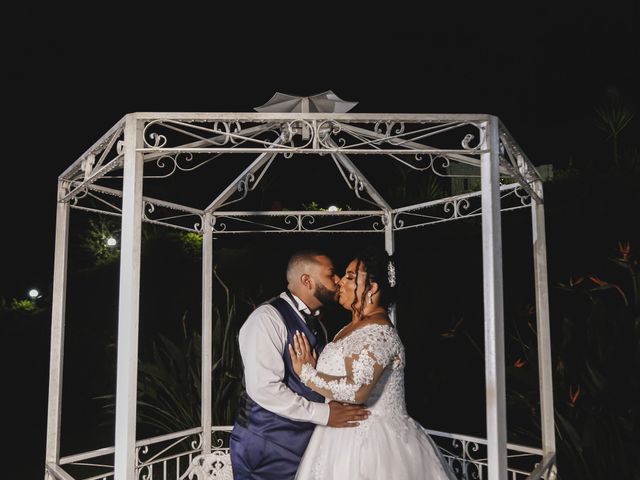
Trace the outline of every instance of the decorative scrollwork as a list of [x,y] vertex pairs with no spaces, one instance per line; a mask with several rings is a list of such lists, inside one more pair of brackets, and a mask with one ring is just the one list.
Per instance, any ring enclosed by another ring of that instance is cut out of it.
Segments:
[[84,187],[80,189],[78,193],[73,196],[69,203],[72,206],[76,206],[80,200],[87,196],[90,190],[86,187]]
[[349,177],[348,177],[350,182],[353,182],[353,186],[349,183],[350,188],[356,192],[356,193],[364,190],[364,183],[362,179],[357,175],[354,172],[350,172]]
[[404,220],[403,220],[398,217],[402,214],[400,213],[395,213],[393,216],[393,228],[395,229],[399,229],[403,227],[404,227],[405,223]]
[[137,464],[140,465],[142,464],[146,461],[142,459],[141,455],[145,455],[149,453],[149,448],[148,444],[143,446],[136,449],[136,454]]
[[138,478],[141,480],[153,480],[153,477],[152,464],[147,464],[149,465],[144,465],[139,469],[138,474]]
[[456,477],[460,478],[464,478],[463,473],[466,469],[464,468],[465,462],[458,458],[449,458],[449,464],[454,473],[455,473]]
[[[216,215],[216,225],[213,233],[234,233],[247,232],[275,233],[298,232],[317,232],[321,233],[338,232],[364,232],[379,231],[385,228],[380,212],[356,212],[352,214],[345,212],[340,215],[335,215],[319,212],[308,211],[266,215],[247,215],[246,213],[220,212]],[[219,218],[224,218],[225,222],[221,223]]]
[[299,215],[287,215],[284,219],[284,223],[292,226],[291,230],[301,230],[301,216]]
[[166,136],[158,134],[154,132],[153,132],[151,133],[150,134],[150,138],[153,142],[154,143],[149,145],[156,148],[161,148],[165,146],[167,144],[167,140]]
[[[143,200],[143,220],[152,223],[159,224],[174,228],[183,230],[194,231],[198,233],[202,233],[203,215],[195,212],[180,210],[176,207],[160,203],[153,203],[160,201],[155,200],[153,201]],[[196,217],[196,221],[189,223],[189,217]]]
[[199,455],[192,460],[188,470],[179,478],[182,480],[188,478],[209,479],[232,480],[233,478],[230,456],[228,449],[223,450],[216,450],[208,454]]
[[201,433],[199,433],[195,436],[197,437],[193,440],[192,440],[190,444],[192,449],[200,449],[202,446],[203,441],[203,437]]
[[[311,230],[315,221],[315,217],[311,215],[302,215],[304,216],[300,216],[299,223],[300,229],[303,230]],[[306,226],[305,224],[306,221]]]
[[379,217],[381,221],[377,221],[372,224],[373,229],[377,231],[379,231],[384,230],[387,222],[387,219],[385,215],[383,215]]
[[[374,126],[373,131],[378,134],[383,135],[384,138],[389,138],[393,135],[402,135],[405,131],[405,125],[403,122],[383,121],[378,121]],[[393,129],[397,125],[395,132]],[[384,132],[383,129],[383,125],[384,127]]]
[[[482,214],[482,203],[480,191],[428,202],[412,207],[407,207],[394,210],[392,218],[394,230],[400,230],[422,226],[430,224],[449,221],[477,216]],[[519,184],[502,185],[500,195],[500,209],[504,211],[527,207],[530,199]],[[519,190],[518,195],[513,191]]]
[[461,144],[464,149],[469,150],[473,148],[470,144],[470,142],[476,137],[472,134],[467,134],[463,139],[461,143]]
[[[319,146],[328,149],[332,148],[331,143],[331,136],[335,136],[339,134],[342,130],[341,126],[338,122],[331,120],[327,120],[320,122],[316,125],[315,134],[318,141]],[[347,141],[343,138],[339,138],[337,143],[341,146],[345,146]]]
[[200,221],[193,224],[193,227],[196,232],[203,233],[204,231],[204,216],[202,215],[198,215]]
[[[399,155],[391,153],[386,153],[388,157],[416,171],[426,171],[430,169],[437,175],[444,178],[459,177],[468,177],[468,175],[459,175],[448,173],[447,169],[451,166],[451,159],[447,154],[433,153],[422,153],[412,154],[415,162],[406,161]],[[389,140],[389,137],[383,137],[377,140],[367,140],[366,134],[358,133],[352,128],[349,132],[353,137],[360,141],[359,146],[369,146],[385,155],[385,150],[379,144],[385,139]],[[391,143],[395,145],[412,145],[396,137]],[[421,164],[425,161],[425,156],[429,161],[425,164]],[[340,148],[345,147],[344,143],[340,143]],[[377,126],[378,131],[381,131],[380,126]],[[469,135],[474,139],[474,135]],[[401,132],[400,128],[396,131]],[[476,147],[470,147],[471,150]]]
[[527,191],[522,188],[517,188],[513,190],[516,197],[517,196],[520,200],[521,204],[525,206],[529,206],[531,203],[531,197]]
[[213,159],[215,157],[210,157],[200,161],[197,163],[194,162],[194,154],[191,152],[181,152],[171,155],[164,155],[158,158],[155,163],[160,170],[172,169],[166,173],[155,175],[145,175],[144,178],[154,178],[156,179],[167,178],[171,176],[177,171],[187,172],[192,171],[204,165]]
[[214,439],[212,443],[212,448],[215,449],[220,449],[224,448],[224,440],[221,438],[216,438],[218,439]]
[[[317,127],[314,127],[308,120],[298,120],[296,121],[288,122],[283,125],[283,129],[281,134],[285,139],[284,144],[290,143],[292,148],[303,150],[310,147],[314,143]],[[306,141],[299,145],[293,145],[294,137],[299,135]]]
[[143,202],[143,218],[148,219],[149,219],[148,214],[150,214],[154,213],[155,209],[155,205],[152,203],[148,202],[144,201],[146,202]]
[[462,455],[462,458],[466,458],[466,441],[461,440],[457,439],[452,439],[451,443],[454,449],[457,449],[461,452],[457,455]]
[[171,176],[178,168],[178,163],[177,158],[179,154],[175,155],[164,155],[156,160],[156,165],[161,169],[171,168],[171,171],[163,175],[145,175],[145,178],[166,178]]
[[437,175],[441,177],[448,177],[453,176],[439,171],[438,170],[436,160],[441,160],[440,168],[446,169],[450,167],[451,163],[449,157],[442,155],[436,155],[431,157],[430,164],[431,168],[433,172]]
[[482,467],[481,465],[474,462],[469,462],[465,465],[467,466],[466,471],[466,478],[472,480],[479,480],[481,477],[481,471]]
[[478,453],[480,450],[480,446],[475,442],[466,442],[466,446],[465,450],[466,458],[471,459],[469,460],[477,461],[478,459],[474,457],[473,453]]
[[214,233],[224,232],[227,228],[227,227],[226,223],[218,221],[218,217],[212,215],[211,220],[211,227]]
[[169,138],[166,134],[153,131],[154,128],[162,128],[187,138],[191,138],[203,143],[203,145],[216,146],[220,147],[230,145],[234,146],[245,141],[257,141],[251,137],[243,135],[242,125],[237,121],[214,121],[210,124],[200,123],[196,123],[193,121],[182,121],[162,119],[148,121],[143,130],[143,142],[145,147],[150,148],[164,148],[169,146]]
[[243,193],[242,198],[245,198],[248,192],[254,189],[251,185],[255,180],[255,176],[253,173],[249,172],[243,179],[238,182],[237,187],[238,192]]
[[281,124],[280,131],[281,138],[283,143],[286,144],[292,142],[295,134],[293,127],[293,124],[290,122],[285,123]]
[[443,209],[446,213],[453,212],[449,218],[453,219],[462,217],[469,214],[470,203],[467,198],[462,198],[460,199],[454,199],[453,201],[449,201],[444,204]]
[[214,140],[211,142],[218,145],[237,144],[239,140],[239,136],[237,134],[241,131],[241,127],[239,122],[225,122],[217,121],[213,123],[213,127],[212,131],[218,133],[218,132],[222,133],[223,137],[218,143]]
[[[283,157],[287,159],[289,159],[293,157],[294,152],[292,151],[288,152],[283,153]],[[296,147],[295,146],[293,142],[293,140],[292,140],[289,142],[288,143],[292,150]]]

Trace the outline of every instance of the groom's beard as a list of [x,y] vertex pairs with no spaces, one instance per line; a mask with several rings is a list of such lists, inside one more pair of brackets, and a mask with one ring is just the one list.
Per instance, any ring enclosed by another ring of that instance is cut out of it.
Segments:
[[337,301],[338,292],[330,290],[321,284],[317,284],[315,291],[314,290],[313,295],[322,305],[326,305],[330,304],[338,302]]

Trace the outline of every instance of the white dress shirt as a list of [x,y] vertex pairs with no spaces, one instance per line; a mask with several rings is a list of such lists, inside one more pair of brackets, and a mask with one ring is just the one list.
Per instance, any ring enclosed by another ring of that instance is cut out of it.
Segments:
[[[249,316],[239,331],[239,345],[244,367],[245,386],[248,396],[265,409],[283,417],[298,421],[304,421],[326,426],[329,418],[329,405],[325,403],[312,402],[290,390],[284,383],[285,366],[283,360],[284,352],[288,354],[287,337],[287,329],[276,308],[269,304],[264,304],[255,309]],[[296,312],[303,310],[308,314],[310,310],[297,296],[292,295],[299,305],[295,305],[284,291],[280,296],[292,306]]]

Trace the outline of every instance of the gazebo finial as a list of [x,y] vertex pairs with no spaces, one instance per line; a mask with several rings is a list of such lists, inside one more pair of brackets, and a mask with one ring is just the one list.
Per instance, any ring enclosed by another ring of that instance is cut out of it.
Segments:
[[346,113],[356,106],[358,102],[350,102],[342,100],[334,93],[330,90],[310,96],[294,96],[277,92],[273,95],[271,99],[263,105],[258,107],[253,107],[256,112],[268,112],[281,113],[288,112],[307,113],[311,112],[328,113]]

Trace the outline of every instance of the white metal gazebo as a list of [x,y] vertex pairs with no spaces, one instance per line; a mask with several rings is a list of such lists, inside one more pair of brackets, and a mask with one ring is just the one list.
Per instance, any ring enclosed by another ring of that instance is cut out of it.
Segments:
[[[230,478],[227,446],[222,437],[232,427],[212,425],[211,370],[213,266],[214,235],[233,233],[369,233],[383,235],[387,252],[394,253],[394,232],[480,216],[482,221],[486,406],[486,439],[451,433],[429,431],[442,448],[461,478],[518,479],[555,477],[555,449],[543,190],[540,176],[497,116],[478,114],[396,114],[348,113],[355,103],[343,102],[331,92],[309,97],[294,97],[278,94],[254,113],[131,113],[121,119],[59,177],[58,185],[45,478],[52,479],[152,479],[184,477],[187,472],[215,478]],[[141,237],[142,221],[202,234],[202,424],[193,429],[144,440],[136,439],[136,410]],[[117,351],[116,424],[114,447],[60,457],[60,432],[69,220],[71,208],[122,217]],[[501,210],[529,209],[532,217],[542,435],[541,448],[507,444],[502,261]],[[344,182],[366,209],[337,211],[237,211],[235,206],[255,189],[278,156],[301,158],[310,154],[325,156],[334,163],[339,183]],[[391,206],[363,173],[361,166],[373,157],[439,176],[452,176],[449,167],[458,162],[474,168],[480,178],[480,190],[412,205]],[[238,155],[252,156],[246,167],[228,186],[210,197],[205,208],[143,195],[143,185],[151,179],[169,178],[176,171],[196,170],[214,158]],[[93,474],[76,474],[78,465],[95,467]],[[522,468],[522,457],[530,458],[530,468]]]

